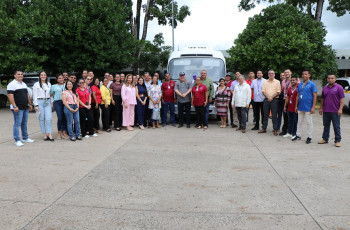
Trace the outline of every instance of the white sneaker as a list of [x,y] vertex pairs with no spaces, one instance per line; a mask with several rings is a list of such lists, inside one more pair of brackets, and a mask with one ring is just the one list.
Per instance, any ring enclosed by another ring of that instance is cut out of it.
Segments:
[[288,133],[282,136],[285,138],[292,137],[292,135]]
[[293,139],[297,136],[292,136],[291,139]]
[[21,141],[17,141],[13,144],[16,145],[18,147],[20,147],[24,145]]
[[86,138],[86,139],[90,137],[89,135],[85,135],[84,138]]
[[32,143],[35,141],[29,138],[25,139],[27,140],[22,140],[22,143]]
[[95,137],[99,136],[95,133],[91,136]]

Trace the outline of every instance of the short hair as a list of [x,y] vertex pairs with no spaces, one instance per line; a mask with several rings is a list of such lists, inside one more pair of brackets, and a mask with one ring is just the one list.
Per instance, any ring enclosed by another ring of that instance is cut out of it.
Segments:
[[290,70],[288,71],[292,71],[288,68],[283,71],[285,71]]
[[293,75],[292,77],[291,75],[291,80],[293,78],[297,80],[297,77]]
[[257,72],[259,72],[263,73],[263,70],[261,69],[257,69]]
[[335,76],[336,79],[337,77],[337,75],[333,73],[329,73],[331,74],[328,74],[327,79],[328,77],[329,76]]
[[307,69],[305,69],[301,72],[308,72],[309,75],[310,73],[311,72]]
[[88,73],[88,70],[87,69],[83,69],[83,71],[81,72],[87,71]]
[[268,69],[270,70],[267,72],[273,71],[274,73],[276,72],[272,69]]
[[18,73],[16,72],[22,72],[23,74],[23,71],[18,69],[14,71],[14,75]]
[[58,77],[63,76],[61,73],[57,73],[59,74],[56,74],[56,79],[58,79]]
[[76,74],[74,73],[70,73],[69,76],[72,77],[72,76],[76,77]]

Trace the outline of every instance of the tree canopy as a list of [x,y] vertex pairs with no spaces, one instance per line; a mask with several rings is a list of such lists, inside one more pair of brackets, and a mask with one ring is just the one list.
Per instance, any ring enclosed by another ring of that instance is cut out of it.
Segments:
[[228,68],[244,71],[255,70],[259,68],[264,70],[273,69],[277,72],[281,72],[290,67],[294,74],[300,76],[303,69],[309,69],[314,78],[322,78],[326,77],[328,73],[337,73],[337,68],[334,52],[330,46],[324,45],[326,33],[327,33],[322,23],[312,19],[307,15],[296,8],[288,4],[278,4],[267,8],[257,15],[249,19],[247,26],[235,41],[235,45],[228,51],[231,57],[227,59]]
[[[321,21],[322,14],[323,10],[323,7],[325,0],[284,0],[284,2],[293,6],[297,7],[301,10],[305,10],[307,14],[317,21]],[[350,13],[350,1],[348,0],[329,0],[329,5],[326,9],[336,13],[338,17],[343,15],[347,13],[346,12]],[[280,2],[280,0],[240,0],[240,2],[238,6],[239,10],[243,10],[247,11],[253,8],[258,4],[262,2],[274,3],[275,2]]]

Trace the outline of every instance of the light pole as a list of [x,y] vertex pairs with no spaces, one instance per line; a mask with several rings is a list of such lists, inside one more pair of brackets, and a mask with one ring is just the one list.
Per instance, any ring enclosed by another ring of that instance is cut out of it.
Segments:
[[174,43],[174,0],[172,0],[172,44],[173,52],[175,50]]

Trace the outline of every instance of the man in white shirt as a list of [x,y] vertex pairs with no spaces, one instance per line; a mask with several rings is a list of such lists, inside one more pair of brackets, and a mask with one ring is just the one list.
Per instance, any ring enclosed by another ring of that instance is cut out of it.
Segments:
[[[8,98],[10,103],[10,108],[14,116],[13,134],[15,141],[15,145],[19,147],[24,145],[22,143],[31,143],[35,141],[28,137],[27,126],[28,114],[33,108],[31,100],[27,90],[27,85],[23,81],[23,71],[17,70],[14,74],[14,80],[8,84],[7,89]],[[19,135],[19,127],[21,127],[22,135],[22,142]]]
[[235,86],[233,93],[232,100],[232,106],[233,110],[235,107],[237,114],[237,115],[239,122],[239,127],[235,130],[241,130],[243,134],[244,133],[246,132],[246,109],[249,108],[250,103],[251,99],[251,90],[250,85],[246,83],[243,75],[239,75],[237,80],[239,84]]

